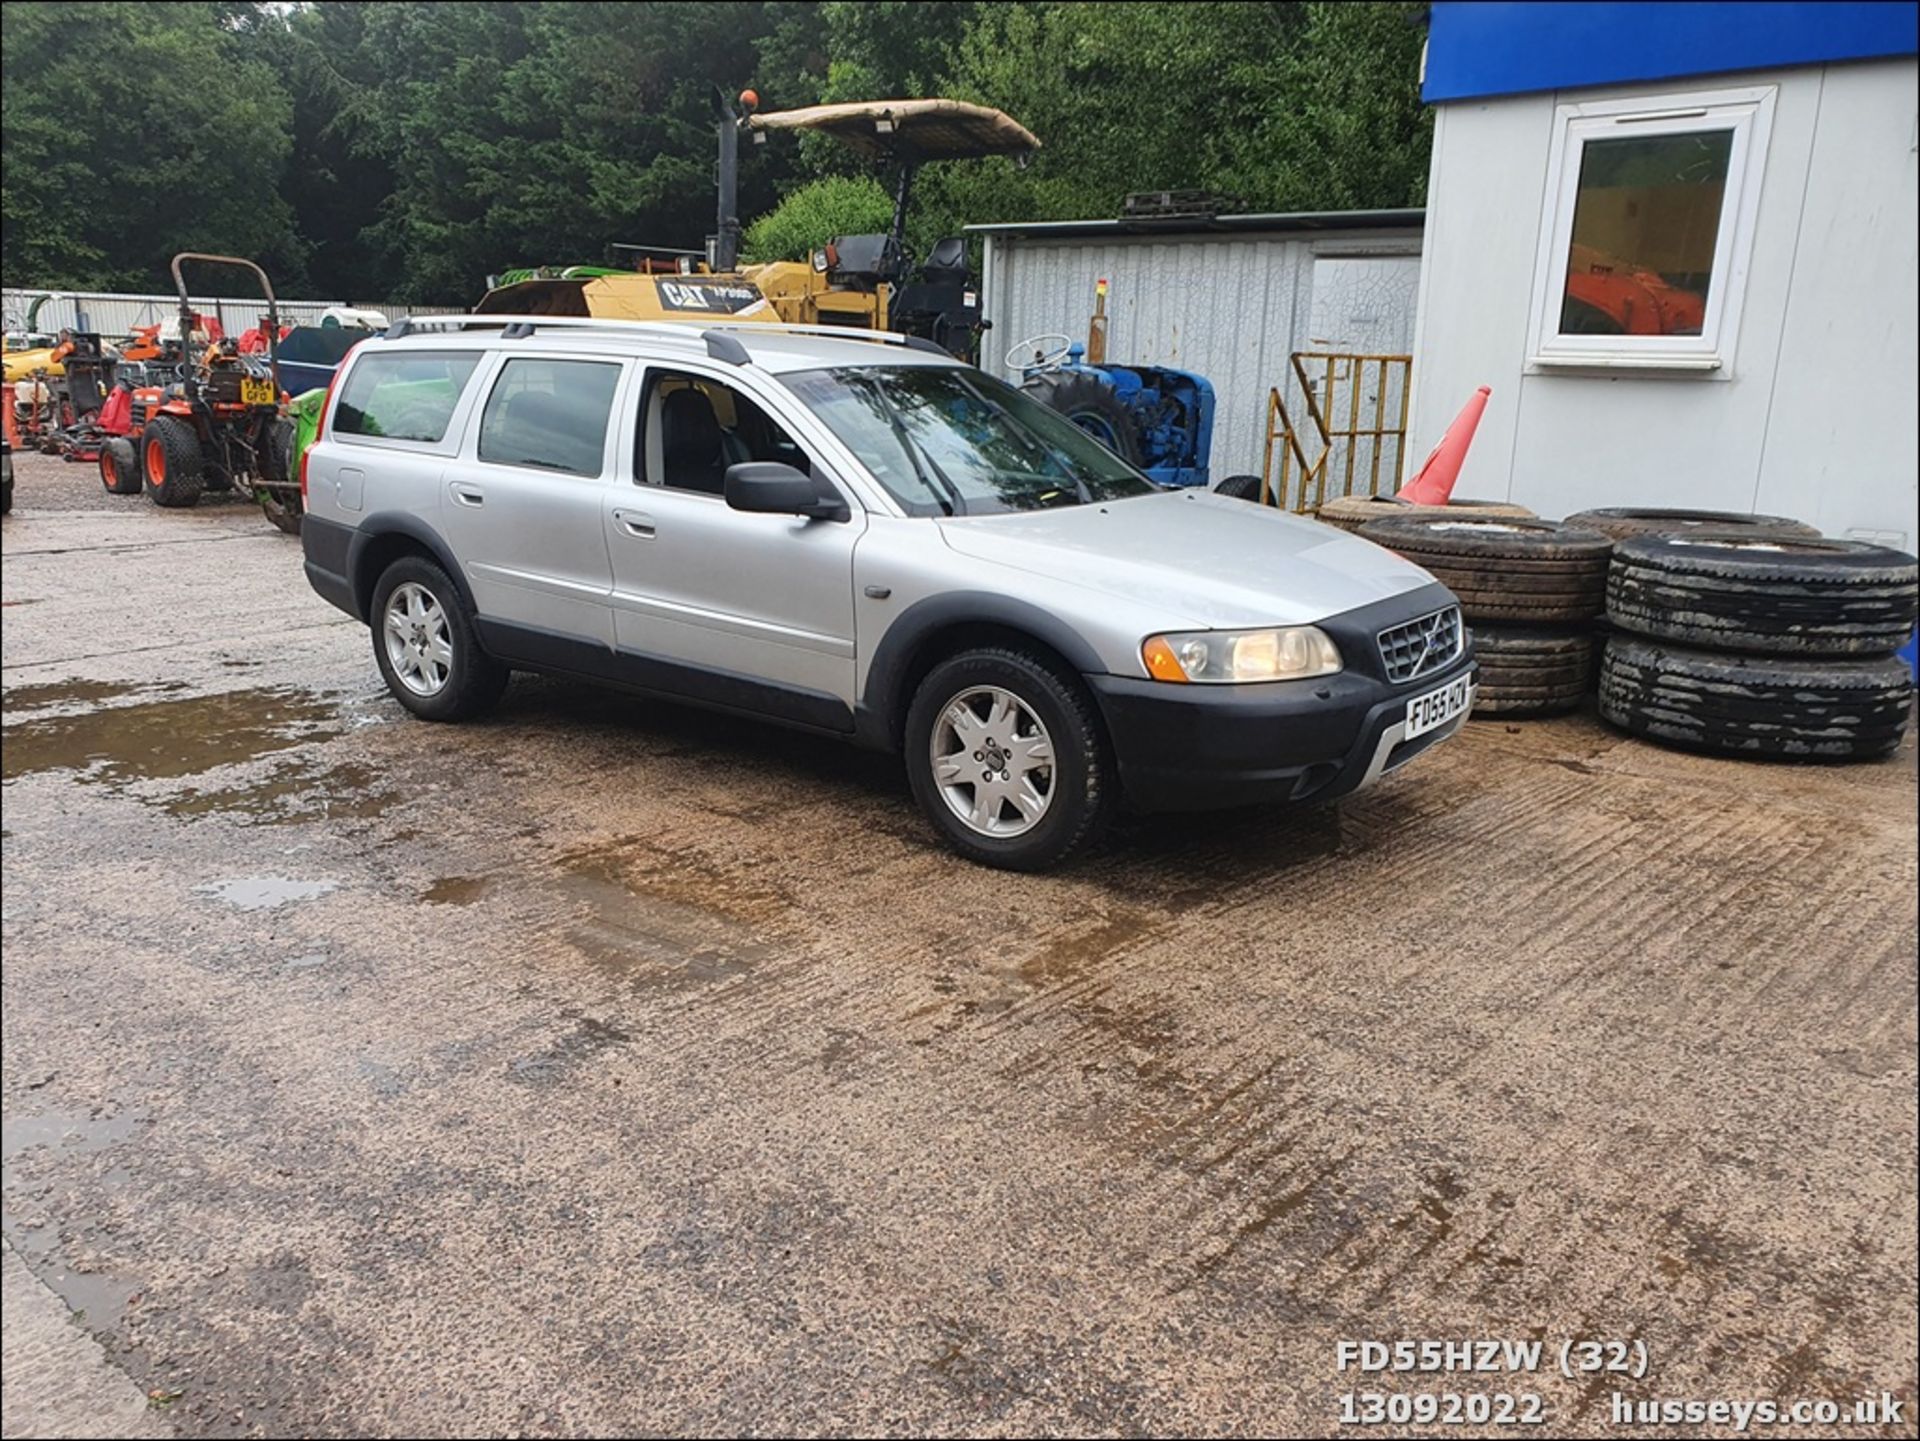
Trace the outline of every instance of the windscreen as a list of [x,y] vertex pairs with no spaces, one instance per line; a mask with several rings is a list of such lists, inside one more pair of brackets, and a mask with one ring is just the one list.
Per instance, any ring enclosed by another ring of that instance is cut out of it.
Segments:
[[988,514],[1110,501],[1154,492],[1143,476],[1065,418],[1009,386],[972,369],[940,366],[837,368],[793,373],[780,377],[857,457],[910,515]]

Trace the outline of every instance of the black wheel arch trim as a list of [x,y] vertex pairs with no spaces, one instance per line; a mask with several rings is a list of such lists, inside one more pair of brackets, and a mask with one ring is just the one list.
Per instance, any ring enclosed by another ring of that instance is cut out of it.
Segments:
[[876,647],[867,672],[856,715],[856,731],[863,742],[889,752],[898,748],[898,729],[911,698],[907,686],[926,642],[943,630],[972,626],[993,626],[1024,633],[1053,650],[1083,675],[1104,672],[1108,667],[1084,637],[1062,618],[1033,604],[988,592],[953,592],[926,598],[906,608],[890,623]]
[[373,591],[378,582],[378,574],[365,568],[365,558],[372,547],[389,536],[400,535],[417,542],[429,552],[440,567],[449,575],[470,615],[478,616],[478,609],[466,576],[443,537],[431,526],[408,512],[380,512],[369,516],[356,526],[348,549],[346,574],[352,583],[357,615],[364,620],[370,612]]

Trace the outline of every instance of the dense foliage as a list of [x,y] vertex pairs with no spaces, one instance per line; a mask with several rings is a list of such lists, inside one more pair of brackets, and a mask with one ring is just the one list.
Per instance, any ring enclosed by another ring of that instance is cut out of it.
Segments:
[[[915,245],[974,221],[1112,216],[1128,191],[1198,188],[1228,192],[1257,210],[1418,204],[1424,189],[1429,128],[1416,89],[1423,6],[1404,3],[970,3],[966,0],[716,0],[712,3],[310,3],[10,3],[4,7],[1,256],[9,285],[164,289],[166,257],[187,248],[260,257],[290,293],[425,303],[470,303],[490,271],[538,262],[604,262],[614,241],[696,248],[713,227],[711,87],[759,89],[764,107],[942,93],[1002,107],[1042,138],[1044,149],[1024,171],[1001,159],[927,168],[916,188]],[[884,224],[888,192],[836,145],[815,135],[743,148],[741,207],[752,257],[798,256],[833,233]]]

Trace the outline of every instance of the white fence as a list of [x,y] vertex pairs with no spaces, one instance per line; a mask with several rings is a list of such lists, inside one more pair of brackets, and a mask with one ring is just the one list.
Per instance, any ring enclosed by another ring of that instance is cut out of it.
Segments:
[[[54,291],[7,288],[0,292],[6,330],[23,329],[34,299],[52,295],[41,307],[33,328],[40,333],[54,333],[64,327],[96,332],[109,337],[125,336],[136,327],[153,324],[177,314],[178,299],[176,295]],[[281,300],[276,303],[283,324],[314,324],[327,307],[347,304],[383,312],[390,320],[405,315],[463,314],[459,307],[427,307],[375,302],[350,302],[338,300]],[[265,305],[259,298],[206,296],[193,298],[195,309],[217,317],[226,333],[237,334],[252,326]]]

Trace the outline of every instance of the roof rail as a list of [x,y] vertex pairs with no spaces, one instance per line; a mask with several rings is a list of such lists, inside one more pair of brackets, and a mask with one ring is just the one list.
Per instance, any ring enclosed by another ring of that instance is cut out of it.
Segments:
[[[715,353],[714,344],[737,334],[795,334],[883,343],[951,357],[950,353],[924,337],[849,326],[723,319],[689,314],[686,320],[634,320],[592,317],[501,314],[464,314],[400,318],[383,333],[384,338],[397,340],[412,334],[492,329],[502,330],[503,338],[520,339],[544,329],[561,329],[614,332],[633,332],[707,342],[709,351]],[[736,364],[729,345],[725,358]]]
[[697,337],[698,333],[690,323],[588,317],[509,314],[460,314],[400,318],[384,332],[384,338],[397,339],[412,334],[497,329],[514,332],[513,338],[521,338],[538,330],[559,328],[589,330],[637,331],[682,337]]

